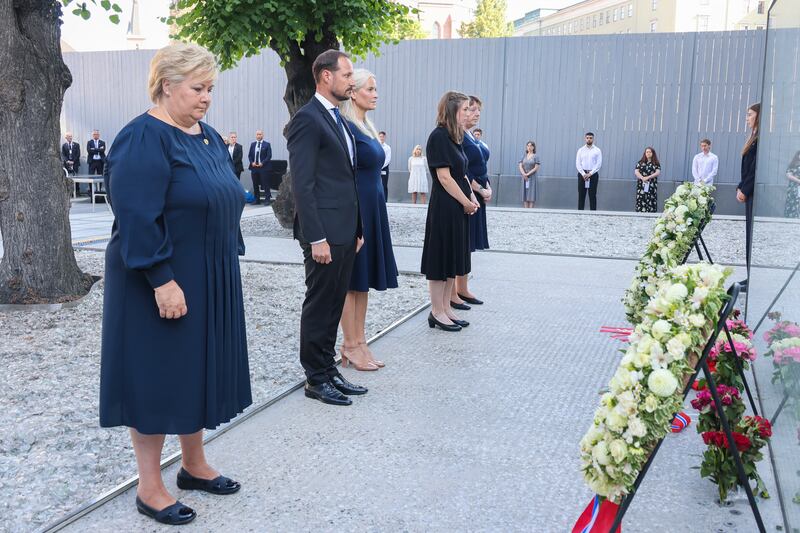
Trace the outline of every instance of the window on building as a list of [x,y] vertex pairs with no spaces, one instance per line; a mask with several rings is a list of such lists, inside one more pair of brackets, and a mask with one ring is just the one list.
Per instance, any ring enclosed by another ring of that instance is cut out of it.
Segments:
[[655,33],[657,30],[657,20],[651,20],[650,23],[650,31],[651,33]]
[[604,14],[602,13],[600,13],[599,18],[599,26],[602,26],[604,22]]
[[585,28],[584,25],[584,21],[582,18],[580,21],[580,29],[582,32]]
[[763,30],[764,28],[764,26],[762,25],[757,25],[756,28],[758,30]]
[[597,16],[596,13],[593,17],[592,23],[592,27],[595,28],[597,27]]
[[431,37],[435,39],[437,39],[441,38],[441,28],[438,22],[434,22],[431,32]]
[[651,0],[651,7],[653,11],[657,10],[658,8],[658,0]]
[[626,14],[626,10],[624,6],[620,9],[620,20],[622,20],[624,19]]
[[757,9],[757,13],[760,14],[764,14],[765,12],[765,1],[763,0],[759,0],[758,2]]
[[616,22],[618,18],[618,9],[614,9],[613,14],[612,22]]
[[697,31],[708,31],[709,27],[709,21],[710,17],[707,15],[698,15],[697,20]]
[[633,4],[629,4],[628,9],[628,18],[633,17]]
[[611,14],[610,10],[606,12],[606,24],[610,23],[611,19]]

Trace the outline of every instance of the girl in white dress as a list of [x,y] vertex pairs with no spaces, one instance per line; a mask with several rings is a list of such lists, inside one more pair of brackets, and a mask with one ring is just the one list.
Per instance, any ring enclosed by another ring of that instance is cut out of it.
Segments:
[[408,160],[408,169],[410,174],[408,184],[408,193],[410,193],[412,198],[412,203],[417,204],[417,195],[420,194],[420,200],[422,204],[426,204],[426,195],[428,192],[428,171],[429,173],[427,158],[423,154],[421,146],[417,145],[414,149],[411,156]]

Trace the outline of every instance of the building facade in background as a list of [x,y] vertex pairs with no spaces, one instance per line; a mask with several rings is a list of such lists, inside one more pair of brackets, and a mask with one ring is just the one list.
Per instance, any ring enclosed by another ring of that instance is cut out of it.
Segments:
[[473,17],[471,6],[475,3],[462,0],[453,1],[419,0],[411,0],[402,2],[409,7],[416,8],[420,11],[418,15],[422,28],[428,33],[428,38],[437,39],[447,39],[460,38],[459,29],[463,22],[469,22]]
[[554,12],[547,10],[535,10],[514,21],[514,36],[582,35],[601,34],[672,32],[692,32],[766,29],[768,0],[586,0]]

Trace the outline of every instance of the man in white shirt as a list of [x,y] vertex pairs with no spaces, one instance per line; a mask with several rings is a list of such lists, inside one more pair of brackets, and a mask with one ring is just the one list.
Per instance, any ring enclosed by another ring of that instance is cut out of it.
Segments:
[[389,166],[392,155],[391,147],[385,142],[387,132],[381,131],[378,137],[385,154],[385,159],[383,167],[381,171],[381,177],[386,201],[388,201],[388,190]]
[[700,143],[701,152],[694,157],[692,165],[692,173],[694,180],[694,184],[704,184],[708,186],[712,186],[718,171],[718,157],[711,152],[711,141],[708,139],[703,139]]
[[602,152],[594,143],[594,134],[588,131],[585,135],[585,145],[578,150],[576,157],[576,168],[578,172],[578,210],[584,210],[586,192],[589,191],[590,210],[597,210],[597,202],[596,198],[599,179],[599,171],[602,165]]

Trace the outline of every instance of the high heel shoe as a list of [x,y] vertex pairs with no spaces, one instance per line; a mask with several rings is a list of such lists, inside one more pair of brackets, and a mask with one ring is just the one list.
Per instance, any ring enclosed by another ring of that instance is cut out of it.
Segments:
[[468,327],[470,323],[467,321],[466,320],[454,319],[451,318],[451,321],[456,324],[462,327],[463,328]]
[[366,342],[360,342],[359,347],[363,346],[365,350],[363,350],[368,357],[371,363],[380,368],[386,367],[382,361],[374,359],[371,352],[368,347]]
[[453,331],[451,332],[461,331],[462,327],[456,324],[446,324],[438,321],[430,312],[428,318],[428,323],[430,328],[435,328],[437,325],[441,329],[445,331]]
[[356,370],[361,371],[375,371],[379,369],[378,366],[370,362],[363,363],[359,361],[356,361],[346,354],[344,347],[342,347],[340,351],[342,366],[346,368],[346,367],[351,366]]

